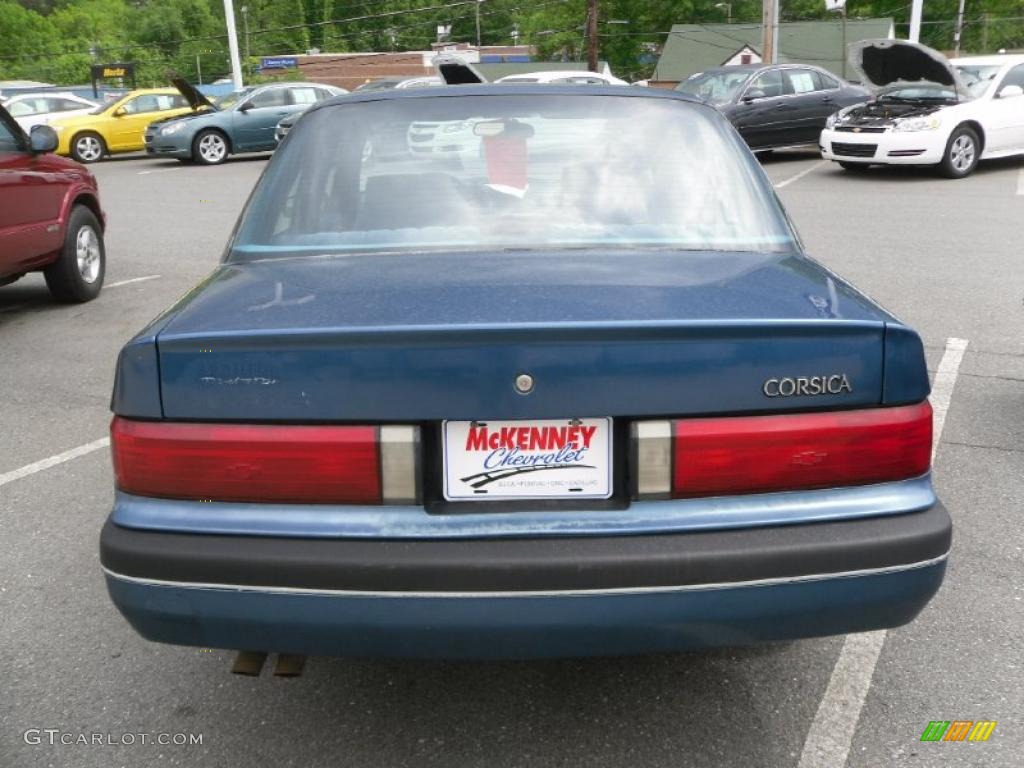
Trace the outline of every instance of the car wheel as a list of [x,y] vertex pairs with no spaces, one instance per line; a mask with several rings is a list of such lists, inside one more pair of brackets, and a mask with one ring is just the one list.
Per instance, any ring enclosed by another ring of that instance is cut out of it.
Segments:
[[93,299],[100,293],[105,275],[105,249],[101,227],[94,213],[86,207],[80,205],[73,208],[68,223],[63,246],[57,260],[44,270],[44,277],[52,296],[59,301],[69,303],[82,303]]
[[76,134],[71,143],[71,156],[80,163],[87,164],[99,161],[108,152],[103,138],[94,132]]
[[943,160],[939,165],[939,170],[942,175],[948,178],[962,178],[968,176],[976,167],[980,153],[980,143],[977,133],[969,127],[961,126],[953,131],[947,144]]
[[209,165],[221,164],[227,158],[229,151],[227,139],[223,134],[216,130],[208,129],[200,132],[196,137],[193,143],[193,160],[199,163]]
[[867,171],[870,165],[866,163],[855,163],[840,161],[838,163],[840,167],[847,171],[858,172]]

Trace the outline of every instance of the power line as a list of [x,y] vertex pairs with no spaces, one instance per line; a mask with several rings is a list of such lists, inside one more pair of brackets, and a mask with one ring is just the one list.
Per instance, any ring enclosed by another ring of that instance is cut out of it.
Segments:
[[[413,13],[473,6],[477,0],[456,0],[456,2],[446,3],[324,21],[265,28],[249,32],[251,36],[387,18]],[[147,43],[131,43],[116,41],[107,45],[123,54],[134,50],[199,42],[226,40],[227,35],[221,34]],[[64,49],[1,55],[0,61],[21,61],[60,56],[92,55],[92,50],[70,50]],[[599,33],[598,37],[688,37],[699,30],[667,31],[652,30],[609,33]],[[387,28],[328,32],[325,37],[333,40],[387,34]],[[993,25],[1003,22],[1024,21],[1024,16],[988,16],[967,21],[970,25],[983,24]],[[749,41],[722,32],[719,28],[710,28],[704,24],[697,24],[703,29],[744,45]],[[481,16],[500,15],[522,12],[524,8],[518,7],[481,12]],[[435,20],[400,25],[391,29],[401,31],[433,25]],[[956,24],[956,18],[924,20],[921,24],[933,26]],[[530,12],[542,7],[564,3],[568,0],[551,0],[543,3],[527,4],[526,11]],[[729,25],[731,30],[760,29],[761,23],[738,23]],[[780,27],[822,20],[820,19],[780,21]],[[356,5],[378,5],[390,0],[367,0]],[[702,41],[706,45],[726,49],[730,47]],[[220,50],[206,50],[198,53],[219,54]],[[554,32],[558,34],[577,30],[573,28]],[[905,27],[907,22],[893,22]]]
[[[452,2],[349,17],[340,19],[271,27],[250,31],[250,37],[269,33],[316,28],[326,26],[394,17],[409,14],[475,5],[478,0],[457,0]],[[123,52],[149,48],[228,39],[226,34],[221,34],[146,43],[123,43],[116,41],[108,46]],[[92,50],[83,50],[77,51],[64,49],[3,55],[0,60],[23,60],[37,57],[75,55],[92,55]],[[541,3],[522,3],[513,8],[481,12],[481,16],[504,14],[523,11],[522,5],[526,6],[525,10],[529,12],[541,7],[564,3],[569,0],[551,0]],[[332,38],[338,38],[371,34],[386,34],[385,30],[353,30],[349,32],[337,32],[329,33]],[[433,21],[404,25],[399,29],[404,29],[435,24]],[[377,5],[390,0],[366,0],[368,5]]]

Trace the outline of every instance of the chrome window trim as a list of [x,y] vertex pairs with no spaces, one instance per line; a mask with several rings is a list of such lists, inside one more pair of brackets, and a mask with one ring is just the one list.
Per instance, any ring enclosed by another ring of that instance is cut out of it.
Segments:
[[948,551],[942,555],[921,561],[877,568],[730,582],[717,582],[704,584],[569,590],[448,592],[442,591],[377,591],[339,590],[172,581],[128,576],[103,567],[104,574],[111,579],[142,586],[270,594],[324,596],[360,598],[427,599],[481,599],[500,598],[504,599],[558,597],[631,595],[683,593],[772,586],[894,574],[930,567],[944,562],[950,556]]

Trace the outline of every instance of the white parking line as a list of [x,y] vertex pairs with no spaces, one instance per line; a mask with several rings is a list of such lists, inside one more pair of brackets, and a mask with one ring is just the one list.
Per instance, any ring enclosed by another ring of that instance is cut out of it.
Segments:
[[0,475],[0,487],[14,481],[107,447],[110,442],[109,437],[104,437],[94,441],[74,448]]
[[932,461],[934,461],[950,403],[962,360],[968,345],[968,340],[955,338],[948,338],[946,348],[935,375],[930,399],[933,407],[933,432]]
[[809,167],[789,178],[774,184],[776,189],[781,189],[811,173],[825,164],[830,161],[824,160],[820,160]]
[[166,168],[158,169],[154,169],[137,172],[137,175],[144,175],[156,173],[161,173],[180,170],[185,166],[177,166],[175,167]]
[[1019,196],[1024,196],[1024,167],[1022,167],[1019,172],[1018,179],[1017,190],[1016,194]]
[[[105,289],[110,289],[120,287],[127,285],[161,278],[161,275],[151,275],[123,280],[105,285]],[[45,301],[22,302],[6,306],[0,307],[0,313],[7,313],[18,309],[42,305]]]
[[128,279],[108,284],[105,288],[114,288],[122,286],[160,278],[162,275],[148,275],[150,276],[145,276]]
[[[854,734],[887,633],[886,629],[879,631],[847,635],[832,673],[828,686],[810,727],[797,768],[836,768],[846,765]],[[932,386],[933,428],[932,457],[934,461],[961,363],[969,342],[963,339],[949,338]]]

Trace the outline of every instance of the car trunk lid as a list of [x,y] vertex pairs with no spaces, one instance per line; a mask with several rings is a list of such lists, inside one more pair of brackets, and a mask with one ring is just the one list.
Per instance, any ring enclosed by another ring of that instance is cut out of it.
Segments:
[[[392,422],[405,421],[752,413],[814,408],[848,408],[877,404],[882,400],[885,323],[893,318],[813,261],[797,255],[644,251],[598,253],[570,251],[489,254],[416,254],[299,258],[223,265],[170,313],[157,337],[163,416],[180,420]],[[516,392],[515,378],[527,372],[536,384],[528,396]],[[821,387],[828,377],[847,386]]]

